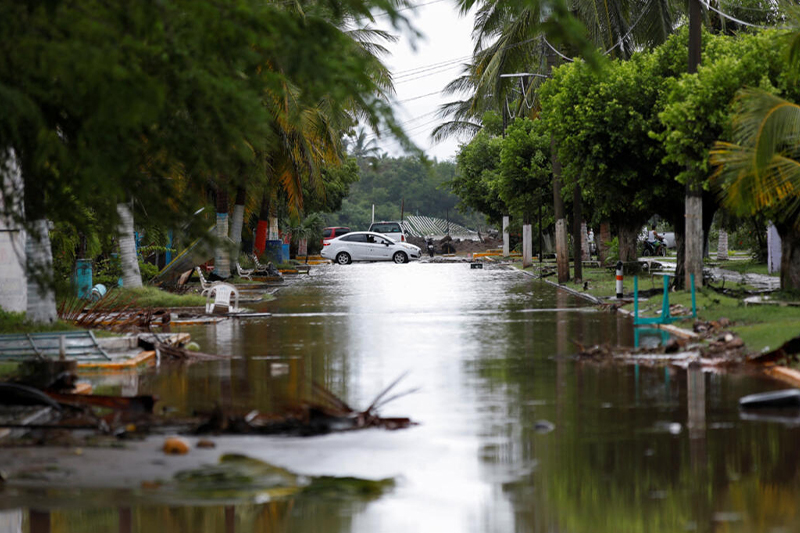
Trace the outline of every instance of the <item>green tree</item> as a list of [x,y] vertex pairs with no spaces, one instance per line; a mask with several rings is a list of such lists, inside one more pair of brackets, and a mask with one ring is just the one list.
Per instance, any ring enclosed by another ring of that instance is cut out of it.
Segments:
[[666,81],[660,68],[659,55],[651,52],[636,53],[629,61],[612,61],[601,72],[580,61],[559,67],[541,90],[542,118],[553,138],[558,157],[562,164],[566,193],[579,184],[584,198],[592,208],[596,222],[609,220],[617,227],[620,237],[620,258],[624,261],[636,260],[636,241],[638,230],[663,204],[664,199],[678,189],[670,174],[673,169],[660,163],[664,155],[662,145],[650,137],[649,132],[658,126],[659,97]]

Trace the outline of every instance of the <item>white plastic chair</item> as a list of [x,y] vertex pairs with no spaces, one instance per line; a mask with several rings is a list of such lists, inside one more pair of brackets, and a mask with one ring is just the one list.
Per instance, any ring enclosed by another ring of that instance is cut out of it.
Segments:
[[209,283],[205,278],[202,272],[202,270],[199,266],[194,268],[197,273],[200,281],[201,287],[201,296],[208,296],[211,289],[222,282],[218,281],[212,282]]
[[[230,313],[239,311],[239,292],[233,285],[222,282],[211,287],[207,296],[206,309],[206,313]],[[231,295],[235,296],[233,306],[231,306]],[[211,299],[212,295],[214,298],[213,302]]]

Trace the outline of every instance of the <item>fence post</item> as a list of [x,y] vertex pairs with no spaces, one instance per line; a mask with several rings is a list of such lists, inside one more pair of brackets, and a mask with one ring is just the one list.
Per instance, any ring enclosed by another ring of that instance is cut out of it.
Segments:
[[618,261],[616,265],[616,298],[620,300],[623,296],[623,265],[622,261]]

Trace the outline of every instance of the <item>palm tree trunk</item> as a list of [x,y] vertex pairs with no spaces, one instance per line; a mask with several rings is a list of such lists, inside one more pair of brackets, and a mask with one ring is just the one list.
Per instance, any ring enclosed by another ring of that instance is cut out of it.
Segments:
[[595,236],[598,253],[598,260],[602,266],[605,264],[608,258],[608,244],[611,240],[611,233],[610,224],[607,222],[600,222],[599,237]]
[[29,321],[41,324],[52,324],[58,319],[53,285],[53,263],[51,245],[49,235],[49,223],[47,219],[40,219],[33,222],[31,227],[27,234],[25,250],[27,265],[27,299],[26,316]]
[[220,278],[225,279],[231,277],[230,264],[231,266],[228,242],[228,193],[224,186],[218,186],[216,196],[216,228],[215,261],[214,274]]
[[620,225],[619,230],[619,257],[622,262],[629,262],[638,260],[637,247],[637,238],[638,226]]
[[266,242],[268,234],[269,218],[269,200],[267,194],[265,193],[263,198],[259,216],[259,220],[257,226],[254,247],[257,255],[263,254],[266,248]]
[[775,226],[781,238],[781,262],[780,281],[782,290],[796,290],[800,289],[800,229],[794,224],[794,220],[790,220],[784,223],[776,223]]
[[127,288],[138,288],[142,287],[142,282],[135,242],[134,229],[134,219],[130,203],[120,203],[116,205],[119,218],[118,230],[120,255],[122,270],[122,274],[123,286]]
[[243,221],[246,198],[246,191],[244,187],[237,187],[236,199],[230,225],[230,238],[234,244],[234,257],[238,259],[242,238]]

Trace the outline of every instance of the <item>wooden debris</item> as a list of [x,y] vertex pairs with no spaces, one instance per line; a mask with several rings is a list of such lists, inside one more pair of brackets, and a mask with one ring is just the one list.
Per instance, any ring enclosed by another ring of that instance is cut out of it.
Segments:
[[65,300],[58,306],[58,314],[60,319],[66,322],[70,322],[79,327],[89,329],[105,329],[118,332],[141,331],[147,331],[154,325],[159,324],[164,327],[169,326],[171,316],[169,311],[164,309],[140,309],[135,298],[129,298],[118,291],[110,291],[93,303],[77,297]]
[[336,431],[345,431],[375,427],[392,430],[405,428],[415,425],[409,418],[402,417],[388,418],[380,417],[376,411],[379,407],[403,395],[413,392],[413,390],[386,396],[402,378],[402,375],[379,394],[368,408],[362,411],[356,411],[327,389],[316,383],[312,384],[313,400],[299,405],[287,408],[283,414],[263,414],[253,410],[245,415],[228,415],[217,408],[195,429],[195,433],[265,434],[293,434],[303,436],[321,435]]

